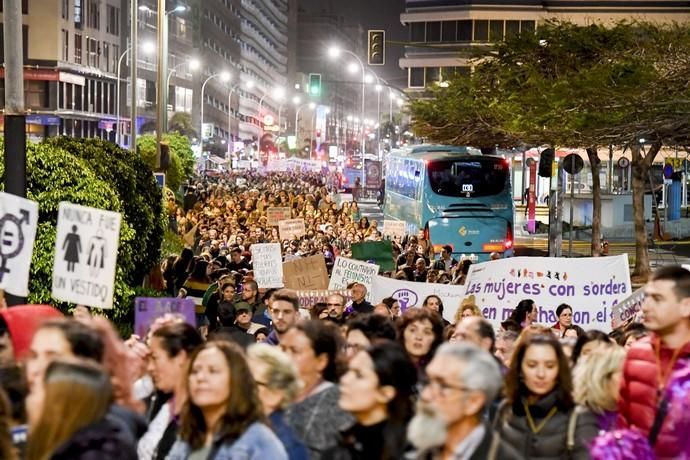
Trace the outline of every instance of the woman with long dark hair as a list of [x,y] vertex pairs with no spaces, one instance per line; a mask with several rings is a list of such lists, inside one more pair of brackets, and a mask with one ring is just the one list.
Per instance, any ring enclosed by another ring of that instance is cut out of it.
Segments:
[[343,348],[339,330],[336,325],[317,320],[310,320],[298,324],[290,329],[281,337],[280,346],[292,359],[303,383],[303,387],[294,404],[286,412],[286,422],[303,441],[309,451],[312,460],[319,460],[327,450],[337,445],[339,433],[355,424],[352,416],[339,407],[340,390],[337,384],[344,366]]
[[406,447],[406,427],[413,414],[413,390],[417,380],[416,369],[402,348],[394,342],[384,341],[357,353],[349,363],[349,368],[340,381],[341,392],[339,406],[353,415],[358,423],[342,434],[341,445],[326,454],[324,458],[348,460],[352,459],[395,460],[403,457]]
[[402,316],[398,326],[398,340],[422,376],[426,366],[432,359],[436,349],[443,341],[443,336],[444,328],[441,317],[436,313],[423,308],[409,308]]
[[507,320],[502,323],[503,330],[510,330],[517,329],[518,332],[522,330],[536,322],[538,314],[538,310],[535,303],[532,299],[524,299],[520,301]]
[[187,374],[187,385],[189,396],[182,412],[179,437],[166,460],[186,460],[190,458],[209,459],[289,460],[284,448],[280,441],[265,423],[265,419],[257,393],[257,388],[242,351],[238,346],[222,341],[211,341],[198,348],[191,356]]
[[583,421],[575,419],[574,430],[568,429],[575,406],[572,395],[573,387],[569,362],[558,340],[551,332],[543,334],[528,335],[521,338],[512,359],[510,369],[506,377],[505,390],[506,398],[499,408],[495,424],[500,437],[526,459],[589,459],[588,451],[583,441],[584,435]]

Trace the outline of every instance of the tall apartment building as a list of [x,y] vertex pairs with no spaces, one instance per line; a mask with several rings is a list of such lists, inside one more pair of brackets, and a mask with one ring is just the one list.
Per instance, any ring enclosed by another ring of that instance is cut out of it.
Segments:
[[[210,125],[212,136],[225,139],[257,140],[262,134],[261,117],[258,112],[260,98],[277,86],[286,86],[291,78],[288,72],[288,33],[296,27],[296,14],[288,15],[289,7],[295,9],[294,0],[168,0],[168,60],[169,66],[168,113],[191,112],[195,125],[201,127],[201,84],[209,75],[228,70],[235,76],[233,82],[251,80],[256,84],[251,90],[238,89],[229,102],[229,86],[218,79],[210,80],[204,92],[204,122]],[[57,135],[81,137],[98,137],[114,141],[118,85],[118,62],[122,56],[120,94],[120,108],[124,146],[129,144],[129,106],[131,86],[128,82],[129,56],[122,53],[129,48],[130,13],[128,0],[24,0],[25,88],[28,111],[28,134],[33,138]],[[139,115],[136,124],[138,130],[155,121],[156,103],[156,54],[148,56],[140,49],[136,87]],[[155,0],[139,0],[143,10],[138,11],[139,43],[156,42],[157,16]],[[278,113],[279,104],[268,95],[261,104],[264,112]],[[187,64],[192,57],[202,61],[202,68],[194,73]],[[178,14],[171,11],[178,5],[186,5],[188,10]],[[5,83],[0,77],[0,91]]]
[[[122,51],[121,36],[125,26],[122,20],[122,0],[25,0],[23,4],[24,36],[25,85],[26,107],[29,112],[27,119],[27,130],[30,140],[62,134],[78,137],[96,137],[114,140],[117,62]],[[0,106],[4,106],[4,77],[0,82]],[[4,62],[3,48],[4,40],[0,32],[0,56]]]
[[606,24],[625,19],[637,19],[655,22],[690,21],[690,2],[677,0],[637,1],[628,2],[615,0],[592,1],[572,0],[514,0],[510,1],[484,0],[406,0],[406,11],[401,16],[401,22],[408,27],[410,44],[406,46],[405,55],[399,62],[400,67],[408,71],[408,89],[413,92],[423,90],[426,86],[443,80],[457,72],[470,72],[470,66],[462,51],[472,47],[500,40],[507,36],[525,31],[534,31],[541,21],[553,18],[583,24],[598,22]]

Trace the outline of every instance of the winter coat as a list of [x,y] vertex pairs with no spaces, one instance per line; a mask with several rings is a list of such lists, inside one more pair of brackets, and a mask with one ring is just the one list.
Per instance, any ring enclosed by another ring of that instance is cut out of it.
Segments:
[[[654,422],[658,403],[658,374],[659,366],[664,370],[668,369],[674,350],[664,347],[658,336],[652,335],[636,342],[629,350],[624,364],[619,403],[619,426],[623,428],[635,427],[647,437]],[[679,450],[680,442],[673,430],[672,420],[667,416],[658,435],[654,449],[658,458],[676,458],[681,454]],[[672,370],[677,371],[682,368],[690,365],[690,344],[685,344]],[[657,363],[657,351],[660,347],[660,363]]]
[[348,413],[342,410],[338,404],[340,393],[338,386],[326,381],[323,385],[326,388],[316,392],[302,401],[291,406],[286,413],[286,423],[293,428],[298,437],[303,440],[310,452],[310,459],[315,460],[320,460],[327,450],[336,446],[338,442],[340,432],[346,430],[354,424],[354,418]]
[[[512,407],[505,401],[499,409],[496,422],[497,430],[502,439],[526,460],[560,460],[564,459],[581,460],[590,459],[588,449],[582,442],[584,428],[583,421],[577,418],[574,435],[574,446],[570,450],[568,446],[568,426],[574,408],[566,411],[560,409],[551,417],[537,434],[532,433],[521,401]],[[544,397],[535,404],[529,406],[529,411],[538,427],[557,402],[557,390]]]
[[[470,460],[522,460],[522,457],[497,434],[493,430],[487,423],[485,426],[485,433],[482,441],[477,448],[471,455]],[[405,456],[406,459],[415,460],[432,460],[440,458],[440,448],[413,453]]]
[[[254,422],[235,442],[226,442],[221,439],[216,439],[207,460],[289,460],[283,445],[273,432],[264,423]],[[178,439],[165,460],[186,460],[192,452],[191,447],[185,442]]]
[[52,460],[137,460],[136,447],[124,438],[118,425],[104,418],[79,430],[56,450],[50,458]]

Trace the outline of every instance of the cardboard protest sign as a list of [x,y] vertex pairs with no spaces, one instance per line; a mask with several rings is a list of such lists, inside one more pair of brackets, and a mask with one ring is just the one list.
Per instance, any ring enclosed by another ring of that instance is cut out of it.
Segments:
[[281,245],[278,243],[267,243],[265,244],[252,244],[251,248],[252,258],[252,264],[255,280],[260,288],[283,288],[283,270],[281,250]]
[[286,288],[298,290],[322,290],[328,288],[329,280],[324,256],[320,255],[316,255],[305,258],[301,258],[284,263],[283,267],[284,283]]
[[379,266],[365,262],[355,260],[342,257],[337,257],[333,268],[328,288],[330,290],[346,289],[348,284],[354,282],[362,283],[367,289],[367,300],[371,301],[374,279],[377,275],[379,271]]
[[28,296],[29,273],[35,237],[38,221],[38,203],[15,195],[0,192],[0,232],[2,239],[0,246],[0,287],[12,295],[23,297]]
[[289,220],[291,216],[291,211],[289,207],[269,207],[266,211],[267,221],[267,225],[272,226],[278,226],[280,221]]
[[53,275],[52,295],[55,299],[98,308],[112,308],[121,215],[118,213],[61,202],[59,206]]
[[383,229],[383,235],[391,238],[396,237],[404,238],[406,234],[406,225],[405,221],[389,220],[384,220]]
[[306,234],[306,228],[304,219],[291,219],[289,220],[283,220],[278,223],[279,231],[279,236],[281,240],[290,240],[298,238]]
[[[631,287],[627,255],[606,257],[580,258],[518,257],[471,265],[467,278],[465,296],[474,295],[485,317],[496,326],[509,317],[514,307],[523,299],[533,299],[539,309],[537,323],[550,326],[557,322],[555,311],[559,304],[565,303],[573,307],[573,323],[585,329],[610,330],[614,306],[631,295]],[[451,305],[453,314],[458,305]]]
[[185,298],[155,298],[137,297],[135,300],[135,326],[134,333],[140,337],[145,337],[150,327],[156,319],[167,314],[172,314],[182,317],[186,323],[196,327],[195,304],[193,299]]
[[614,306],[613,308],[612,325],[613,328],[618,328],[630,320],[634,321],[639,321],[639,317],[641,316],[641,309],[645,296],[644,288],[642,287],[633,292],[630,296]]
[[372,261],[380,266],[383,271],[394,271],[396,267],[395,261],[393,260],[392,243],[391,241],[364,241],[366,242],[355,243],[351,245],[352,257],[354,259],[365,261]]

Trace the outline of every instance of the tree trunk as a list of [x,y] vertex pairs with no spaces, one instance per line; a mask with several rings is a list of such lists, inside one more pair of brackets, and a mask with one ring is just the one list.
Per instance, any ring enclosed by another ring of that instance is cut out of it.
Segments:
[[651,145],[650,149],[643,158],[641,148],[636,139],[631,145],[632,161],[632,197],[635,239],[636,245],[636,254],[635,265],[632,276],[636,282],[646,282],[650,274],[647,237],[648,238],[644,216],[644,205],[645,183],[648,179],[649,170],[656,155],[661,147],[661,142],[656,142]]
[[591,256],[596,257],[601,255],[601,198],[600,169],[600,160],[599,160],[596,147],[587,148],[587,153],[592,173],[592,225],[591,248]]

